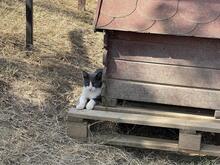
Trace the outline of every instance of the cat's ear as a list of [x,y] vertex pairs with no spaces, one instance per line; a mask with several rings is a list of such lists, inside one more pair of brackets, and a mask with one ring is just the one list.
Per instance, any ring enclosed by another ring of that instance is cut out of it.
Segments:
[[102,71],[101,71],[97,73],[95,77],[97,81],[98,80],[101,80],[102,78]]
[[82,74],[84,79],[88,79],[89,78],[89,74],[85,71],[82,71]]

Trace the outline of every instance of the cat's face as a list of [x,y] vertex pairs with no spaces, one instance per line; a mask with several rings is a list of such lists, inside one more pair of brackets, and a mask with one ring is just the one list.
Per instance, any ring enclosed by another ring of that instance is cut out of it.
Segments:
[[83,81],[84,79],[83,83],[85,84],[83,84],[85,88],[92,92],[93,90],[94,92],[97,88],[101,88],[102,84],[102,71],[100,70],[101,71],[97,71],[93,73],[88,73],[84,71],[83,72]]

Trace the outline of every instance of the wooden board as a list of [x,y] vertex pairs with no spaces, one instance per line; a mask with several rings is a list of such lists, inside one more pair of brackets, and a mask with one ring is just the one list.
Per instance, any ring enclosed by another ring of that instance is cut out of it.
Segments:
[[220,91],[215,90],[211,90],[192,88],[183,87],[175,86],[162,85],[158,84],[144,83],[130,81],[126,81],[113,79],[108,79],[106,83],[106,97],[121,99],[128,100],[157,103],[175,105],[193,107],[211,109],[219,109],[220,107]]
[[145,42],[160,43],[170,45],[176,45],[187,46],[191,45],[193,48],[193,44],[196,47],[206,47],[213,46],[210,48],[218,48],[215,46],[220,46],[220,42],[219,44],[218,39],[217,40],[213,38],[200,38],[194,37],[180,36],[170,35],[152,34],[147,34],[130,32],[114,31],[106,31],[109,35],[109,39],[112,40],[116,39],[117,40],[133,41],[142,42],[147,43]]
[[106,121],[110,121],[119,123],[123,123],[134,124],[152,126],[170,128],[187,129],[200,131],[220,133],[220,122],[218,121],[209,120],[201,119],[193,119],[180,117],[180,118],[156,116],[150,115],[136,114],[120,113],[114,112],[100,111],[94,110],[90,111],[84,110],[78,110],[72,109],[68,112],[68,116],[72,116],[77,118],[88,119]]
[[136,62],[132,61],[120,60],[116,60],[112,59],[108,61],[107,74],[108,78],[112,78],[126,80],[155,83],[162,84],[170,85],[174,85],[190,87],[204,88],[211,89],[220,89],[220,70],[212,69],[201,68],[189,67],[169,65],[150,63]]
[[109,41],[109,47],[108,49],[111,57],[113,57],[116,59],[122,59],[132,61],[147,62],[163,64],[171,65],[184,66],[189,66],[194,67],[205,68],[220,69],[220,51],[219,53],[220,45],[220,41],[216,40],[188,38],[174,37],[169,36],[163,37],[165,36],[150,35],[148,36],[146,35],[144,40],[142,35],[142,41],[135,41],[139,39],[131,38],[135,40],[116,39],[113,37]]
[[208,155],[220,157],[220,146],[210,145],[203,145],[200,151],[200,155]]
[[[203,113],[200,114],[192,113],[193,109],[194,110],[196,109],[186,108],[183,112],[183,108],[175,107],[170,108],[165,106],[161,106],[157,105],[159,106],[148,106],[143,108],[131,107],[124,107],[120,106],[114,107],[96,106],[95,109],[98,110],[103,111],[107,111],[123,113],[143,114],[144,114],[156,116],[171,117],[179,118],[184,117],[182,118],[199,119],[204,119],[215,120],[213,116],[203,114]],[[164,107],[163,109],[161,108]],[[174,110],[175,108],[175,112]]]
[[178,142],[173,140],[168,140],[152,138],[142,137],[127,135],[120,135],[108,140],[107,139],[107,144],[116,145],[120,145],[132,147],[154,149],[169,151],[172,151],[177,152],[178,150]]
[[121,135],[107,141],[106,145],[107,144],[123,146],[134,147],[149,149],[154,149],[167,151],[178,152],[178,151],[192,155],[198,155],[205,156],[203,155],[216,156],[220,156],[220,146],[208,145],[204,145],[202,146],[200,151],[199,151],[179,150],[177,141],[160,139],[154,138],[141,137],[125,135]]

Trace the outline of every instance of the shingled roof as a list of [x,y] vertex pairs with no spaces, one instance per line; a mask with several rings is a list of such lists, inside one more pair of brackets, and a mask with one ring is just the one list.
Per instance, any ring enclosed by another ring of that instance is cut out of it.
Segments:
[[112,30],[127,31],[143,33],[163,34],[176,35],[190,36],[212,38],[216,38],[220,39],[220,0],[99,0],[95,22],[95,30]]

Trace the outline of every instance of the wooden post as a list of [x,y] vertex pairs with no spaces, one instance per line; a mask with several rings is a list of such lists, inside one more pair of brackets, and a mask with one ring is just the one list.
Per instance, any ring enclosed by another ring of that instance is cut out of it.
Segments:
[[76,118],[68,116],[67,123],[67,133],[70,137],[79,139],[83,140],[87,140],[88,134],[88,122],[83,120],[83,119]]
[[78,10],[83,11],[85,11],[86,1],[87,0],[78,0]]
[[29,51],[31,51],[33,47],[33,0],[26,0],[26,49]]
[[201,134],[196,134],[196,131],[186,130],[180,130],[179,135],[179,149],[181,150],[185,150],[200,151],[201,147],[201,136],[202,138]]
[[215,112],[214,116],[216,119],[220,119],[220,110],[215,110]]

